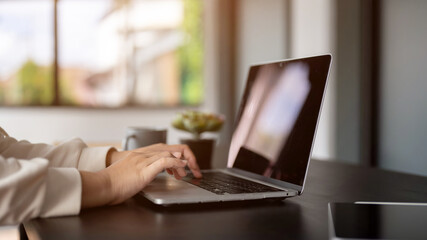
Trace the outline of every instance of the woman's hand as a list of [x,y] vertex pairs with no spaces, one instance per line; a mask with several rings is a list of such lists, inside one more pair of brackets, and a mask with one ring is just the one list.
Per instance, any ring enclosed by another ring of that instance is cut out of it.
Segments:
[[130,151],[125,151],[121,152],[115,151],[110,151],[107,158],[107,168],[95,173],[81,171],[82,185],[82,208],[116,204],[120,203],[131,197],[140,191],[154,179],[156,175],[166,169],[169,174],[174,174],[175,178],[180,179],[186,175],[184,167],[188,164],[193,173],[197,177],[202,177],[194,155],[186,145],[173,145],[157,144],[150,146]]
[[[106,163],[107,167],[121,160],[128,154],[132,152],[140,153],[147,157],[149,157],[155,154],[166,151],[174,155],[175,157],[187,160],[189,169],[191,170],[195,177],[199,178],[202,177],[200,170],[195,157],[193,153],[187,145],[173,145],[159,144],[156,144],[145,147],[136,149],[129,151],[124,151],[120,152],[116,151],[110,151],[107,157]],[[176,172],[174,177],[177,177]],[[167,171],[170,173],[172,172],[169,170]]]

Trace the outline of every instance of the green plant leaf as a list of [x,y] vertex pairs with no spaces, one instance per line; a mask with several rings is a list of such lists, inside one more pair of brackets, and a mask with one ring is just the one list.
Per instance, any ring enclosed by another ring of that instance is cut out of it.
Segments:
[[205,113],[197,111],[190,111],[190,110],[182,113],[178,113],[174,120],[172,122],[172,126],[177,129],[189,132],[193,134],[194,138],[198,139],[203,132],[215,132],[220,130],[224,122],[224,118],[222,115],[218,115],[210,113]]

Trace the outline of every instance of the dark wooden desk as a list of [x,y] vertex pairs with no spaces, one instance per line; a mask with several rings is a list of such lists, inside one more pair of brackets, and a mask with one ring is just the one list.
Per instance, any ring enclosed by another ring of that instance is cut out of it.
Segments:
[[83,211],[79,216],[33,220],[23,223],[30,239],[205,239],[328,239],[327,204],[332,201],[350,202],[362,200],[367,201],[392,201],[427,202],[427,178],[423,177],[349,165],[335,162],[317,161],[312,161],[310,168],[305,191],[302,196],[291,198],[281,202],[255,203],[244,204],[238,203],[219,205],[197,205],[175,208],[155,208],[146,202],[135,198],[128,201],[124,204],[116,206],[99,208]]

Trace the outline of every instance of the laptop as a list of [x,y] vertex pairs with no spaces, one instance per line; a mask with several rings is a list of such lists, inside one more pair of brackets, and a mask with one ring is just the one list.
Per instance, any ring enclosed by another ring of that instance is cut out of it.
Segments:
[[190,173],[180,181],[165,173],[159,174],[154,181],[144,188],[140,194],[154,203],[160,205],[167,205],[232,201],[284,198],[296,196],[302,194],[305,182],[318,121],[324,95],[332,57],[328,54],[303,58],[284,60],[254,65],[250,67],[246,86],[237,116],[228,156],[227,169],[202,170],[203,178],[199,179],[193,177]]

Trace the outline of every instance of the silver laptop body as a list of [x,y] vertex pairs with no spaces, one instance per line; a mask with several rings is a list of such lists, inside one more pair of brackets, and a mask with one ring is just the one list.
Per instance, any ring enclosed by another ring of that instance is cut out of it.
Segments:
[[220,172],[274,188],[275,191],[221,194],[206,190],[192,183],[192,179],[178,180],[166,173],[161,174],[140,193],[155,204],[166,205],[213,202],[284,198],[300,195],[303,191],[321,107],[325,90],[332,57],[328,54],[297,59],[290,59],[255,65],[250,67],[245,90],[238,114],[230,147],[227,169],[202,170],[203,174]]

